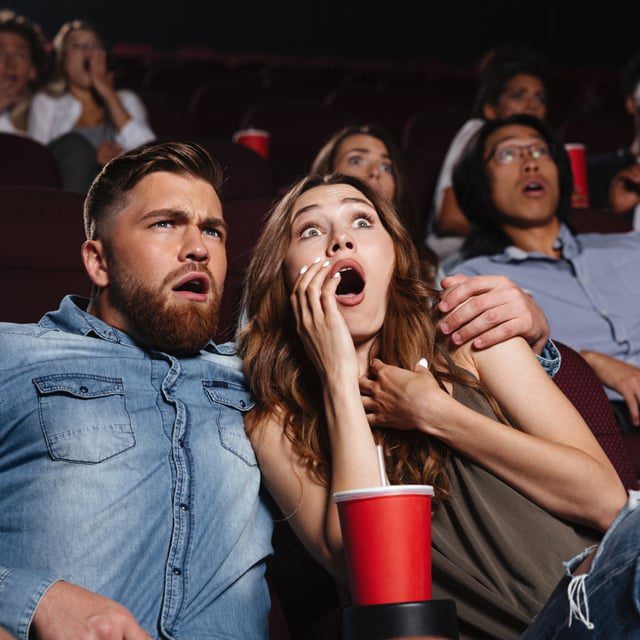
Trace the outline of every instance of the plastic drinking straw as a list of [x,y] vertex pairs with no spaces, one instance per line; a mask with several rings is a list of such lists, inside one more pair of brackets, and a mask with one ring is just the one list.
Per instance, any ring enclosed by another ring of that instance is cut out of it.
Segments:
[[386,472],[384,458],[384,453],[382,445],[376,445],[377,459],[380,480],[381,486],[389,486],[389,481]]

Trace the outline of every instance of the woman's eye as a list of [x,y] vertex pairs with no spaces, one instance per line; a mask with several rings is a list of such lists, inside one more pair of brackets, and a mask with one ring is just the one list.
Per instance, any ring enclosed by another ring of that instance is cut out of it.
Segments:
[[383,171],[392,175],[393,173],[393,165],[389,163],[386,163],[381,166],[382,171]]
[[354,220],[354,226],[357,228],[366,228],[371,226],[371,221],[368,219],[364,217],[359,217]]
[[314,227],[308,227],[304,229],[299,234],[301,238],[307,238],[316,237],[320,235],[320,231],[318,228]]
[[351,166],[359,166],[362,162],[362,158],[363,157],[355,155],[357,156],[352,156],[347,159],[347,164]]

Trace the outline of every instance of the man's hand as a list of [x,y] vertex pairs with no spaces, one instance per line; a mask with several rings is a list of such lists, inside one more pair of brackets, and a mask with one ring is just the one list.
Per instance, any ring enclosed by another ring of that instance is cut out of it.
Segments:
[[114,601],[70,583],[58,582],[45,593],[36,610],[32,623],[30,637],[36,640],[150,640],[151,636],[140,627],[131,613],[123,606]]
[[640,368],[634,366],[606,354],[582,350],[581,354],[593,369],[601,382],[608,387],[615,390],[622,395],[627,405],[634,426],[640,426]]
[[615,214],[621,214],[629,211],[640,203],[640,164],[636,163],[616,175],[611,184],[609,196],[609,201],[611,212]]
[[536,353],[540,353],[549,336],[549,326],[545,315],[532,298],[506,277],[494,275],[472,277],[458,274],[442,279],[442,286],[445,290],[438,307],[444,314],[439,325],[441,331],[446,335],[450,335],[454,344],[459,345],[472,341],[474,348],[481,349],[497,344],[515,336],[522,336]]

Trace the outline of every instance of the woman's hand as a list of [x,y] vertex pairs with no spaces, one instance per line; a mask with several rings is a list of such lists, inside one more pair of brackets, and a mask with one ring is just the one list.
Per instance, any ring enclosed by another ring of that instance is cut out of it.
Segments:
[[424,360],[411,371],[387,364],[375,358],[370,367],[370,377],[360,377],[360,389],[362,400],[370,425],[378,427],[392,427],[400,429],[414,429],[428,432],[431,425],[439,420],[443,412],[443,405],[450,396],[440,388],[434,377],[428,369]]
[[106,53],[105,49],[97,49],[91,52],[89,59],[89,72],[91,79],[92,86],[96,91],[104,100],[108,100],[114,93],[112,74],[108,72],[107,68]]
[[330,261],[319,258],[309,266],[303,267],[290,296],[298,332],[307,353],[324,382],[336,379],[338,375],[342,375],[356,382],[358,377],[358,364],[354,344],[345,321],[339,310],[335,295],[340,279],[339,272],[333,277],[328,276]]

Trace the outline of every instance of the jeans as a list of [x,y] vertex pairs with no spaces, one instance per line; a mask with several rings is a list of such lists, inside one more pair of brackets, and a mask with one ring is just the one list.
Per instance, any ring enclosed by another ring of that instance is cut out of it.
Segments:
[[582,576],[573,576],[572,571],[588,556],[592,549],[586,550],[566,564],[567,574],[560,582],[543,608],[523,635],[521,640],[587,639],[592,640],[640,640],[640,492],[632,491],[626,506],[622,509],[605,535],[594,557],[590,570]]

